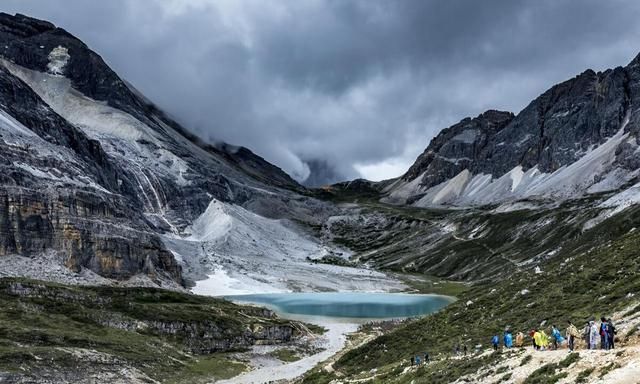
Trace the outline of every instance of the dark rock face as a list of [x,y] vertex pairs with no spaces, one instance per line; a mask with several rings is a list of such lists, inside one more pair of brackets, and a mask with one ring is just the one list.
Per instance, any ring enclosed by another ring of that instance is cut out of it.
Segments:
[[214,322],[206,321],[188,322],[179,321],[173,322],[150,321],[144,323],[149,331],[154,333],[179,337],[184,340],[187,348],[191,353],[200,354],[206,354],[239,349],[262,343],[267,344],[283,343],[291,341],[294,335],[294,328],[289,325],[271,325],[263,326],[257,324],[239,334],[234,335]]
[[[148,231],[134,230],[130,227],[131,221],[126,215],[126,202],[105,200],[93,194],[78,192],[68,195],[62,193],[55,195],[27,190],[6,188],[0,190],[0,255],[17,254],[33,258],[49,249],[57,250],[64,255],[65,265],[76,272],[85,267],[103,276],[118,279],[128,278],[139,273],[146,273],[153,278],[162,276],[182,283],[181,268],[172,255],[164,246],[157,236]],[[138,223],[140,228],[144,228],[143,223]]]
[[[444,130],[435,138],[402,179],[409,182],[425,172],[421,186],[429,188],[449,179],[466,168],[473,174],[489,174],[498,178],[520,164],[524,171],[537,166],[541,172],[551,173],[580,159],[588,150],[601,144],[618,132],[626,118],[630,119],[624,130],[637,138],[640,125],[640,115],[637,107],[640,103],[640,66],[636,57],[627,67],[620,67],[597,73],[589,69],[574,78],[554,86],[534,100],[516,116],[508,112],[488,111],[473,119],[468,118]],[[636,170],[640,163],[634,154],[637,143],[624,143],[618,150],[616,164],[625,170]]]
[[427,171],[423,179],[423,184],[436,185],[452,177],[473,164],[475,159],[484,151],[492,138],[514,119],[514,115],[509,112],[496,111],[490,110],[473,119],[467,118],[456,124],[444,130],[434,139],[402,178],[407,181],[412,180]]
[[0,107],[25,126],[29,128],[41,138],[54,145],[71,149],[83,162],[83,171],[91,175],[101,185],[112,192],[120,192],[132,187],[129,184],[119,185],[118,181],[127,179],[123,170],[119,169],[112,164],[98,141],[90,139],[83,133],[54,112],[48,105],[23,82],[11,74],[4,68],[0,67]]
[[[25,16],[0,14],[0,114],[0,199],[0,255],[18,254],[32,257],[51,249],[61,253],[70,269],[88,268],[105,277],[124,279],[143,272],[153,277],[163,276],[182,283],[180,267],[157,234],[182,230],[205,210],[212,198],[245,206],[285,207],[277,212],[275,208],[264,209],[275,217],[287,215],[289,196],[304,189],[280,169],[243,147],[234,147],[226,144],[210,145],[189,132],[148,101],[107,66],[101,57],[72,35],[50,23]],[[140,138],[120,137],[92,129],[91,123],[74,123],[65,112],[65,96],[85,95],[93,106],[112,108],[96,118],[113,115],[130,123],[130,130],[140,129]],[[59,58],[64,64],[55,66]]]
[[621,67],[598,74],[589,70],[572,79],[551,88],[526,107],[508,126],[493,137],[489,146],[478,158],[478,163],[473,170],[497,175],[504,174],[516,165],[522,165],[525,170],[537,165],[542,172],[552,172],[565,165],[575,162],[592,146],[600,144],[617,132],[622,123],[631,101],[626,91],[629,82],[626,71]]
[[73,82],[75,88],[93,99],[107,102],[113,106],[131,113],[136,113],[144,105],[128,88],[124,82],[107,66],[99,55],[92,51],[82,42],[63,29],[57,27],[50,23],[19,14],[13,16],[0,12],[0,46],[2,46],[2,56],[23,67],[42,72],[46,72],[49,61],[48,55],[55,47],[62,46],[68,49],[70,58],[65,68],[65,76]]
[[[15,254],[34,257],[50,248],[64,253],[65,263],[70,269],[78,271],[84,266],[106,277],[117,278],[127,278],[141,272],[154,276],[161,274],[178,282],[182,280],[180,267],[158,238],[150,233],[143,217],[137,212],[131,212],[127,207],[140,205],[131,182],[129,173],[112,162],[97,141],[90,139],[83,133],[54,112],[23,82],[12,75],[5,68],[0,68],[0,101],[4,110],[54,147],[62,147],[70,150],[77,162],[76,169],[62,159],[53,157],[39,158],[31,147],[15,148],[0,138],[0,167],[3,171],[0,190],[0,255]],[[116,195],[110,196],[63,188],[52,188],[46,192],[42,192],[43,182],[29,172],[15,166],[16,162],[40,168],[57,169],[60,176],[66,176],[70,178],[89,177],[106,190]],[[139,233],[129,233],[125,230],[115,231],[108,224],[118,225],[118,223],[134,223],[143,230]]]

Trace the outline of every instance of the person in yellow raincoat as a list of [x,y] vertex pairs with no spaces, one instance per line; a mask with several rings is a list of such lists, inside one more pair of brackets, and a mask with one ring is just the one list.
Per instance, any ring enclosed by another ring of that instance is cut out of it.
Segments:
[[542,346],[542,336],[541,332],[537,329],[536,329],[533,336],[534,341],[535,345],[535,349],[539,351]]
[[547,349],[549,344],[549,339],[548,335],[543,331],[545,330],[541,330],[540,332],[541,334],[541,338],[540,336],[541,342],[541,346],[543,349]]

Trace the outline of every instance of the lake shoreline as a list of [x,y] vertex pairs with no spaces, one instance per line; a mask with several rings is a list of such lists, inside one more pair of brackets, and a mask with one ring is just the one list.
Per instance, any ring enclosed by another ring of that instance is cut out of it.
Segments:
[[326,321],[350,322],[359,323],[374,321],[409,318],[422,316],[436,312],[455,301],[454,297],[432,294],[390,293],[342,292],[310,292],[308,293],[277,293],[242,295],[226,296],[225,299],[241,304],[248,304],[264,306],[275,311],[280,316],[308,322],[313,319],[318,319]]

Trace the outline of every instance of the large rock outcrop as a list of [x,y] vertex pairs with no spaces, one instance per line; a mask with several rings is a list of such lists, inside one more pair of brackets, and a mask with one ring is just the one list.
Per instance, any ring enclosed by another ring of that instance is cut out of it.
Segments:
[[403,180],[410,181],[421,175],[424,175],[422,180],[425,185],[436,185],[453,177],[461,171],[472,166],[474,162],[486,149],[493,137],[513,120],[514,114],[507,112],[490,110],[473,119],[467,118],[439,133],[431,142],[427,148],[410,168],[402,177]]
[[388,201],[396,203],[411,203],[421,206],[448,205],[482,205],[526,198],[575,198],[586,194],[617,190],[635,179],[640,167],[638,152],[640,121],[640,65],[637,57],[629,65],[596,73],[590,69],[569,80],[554,86],[534,100],[516,116],[506,112],[488,111],[473,119],[467,118],[443,131],[433,139],[408,172],[385,189]]

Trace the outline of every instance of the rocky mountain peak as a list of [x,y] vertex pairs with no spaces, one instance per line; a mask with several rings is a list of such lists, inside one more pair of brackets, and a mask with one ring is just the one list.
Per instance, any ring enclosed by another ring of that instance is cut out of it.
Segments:
[[6,14],[0,14],[0,55],[10,61],[25,68],[41,72],[48,72],[52,59],[51,55],[57,50],[64,49],[69,57],[64,68],[64,76],[72,82],[74,88],[92,99],[106,102],[110,105],[139,117],[139,112],[144,103],[135,96],[120,77],[106,64],[102,58],[81,41],[66,31],[48,22],[39,20],[18,14],[14,16]]
[[441,131],[431,142],[424,152],[418,158],[412,167],[401,178],[406,181],[411,180],[423,174],[422,183],[428,185],[435,185],[454,176],[465,168],[469,167],[474,158],[478,156],[490,139],[503,129],[514,117],[514,113],[495,110],[489,110],[473,118],[466,118],[448,128]]
[[639,63],[640,65],[640,51],[629,63],[627,66],[627,68],[637,66]]
[[[515,116],[507,112],[488,111],[472,119],[467,118],[439,133],[399,182],[390,186],[390,201],[418,202],[422,205],[449,203],[464,204],[484,204],[522,197],[562,196],[567,197],[615,189],[634,179],[640,170],[637,153],[640,122],[640,54],[626,67],[619,67],[600,72],[588,69],[573,78],[553,86],[536,98]],[[519,185],[523,177],[530,186]],[[486,188],[486,194],[479,193]]]
[[0,31],[11,32],[22,37],[30,37],[47,31],[51,31],[57,29],[55,25],[46,21],[37,19],[18,13],[13,16],[4,12],[0,12]]

